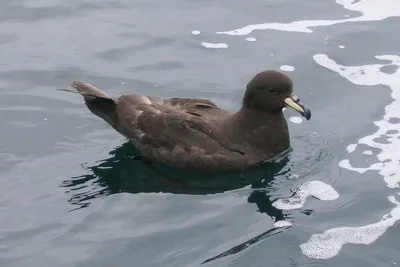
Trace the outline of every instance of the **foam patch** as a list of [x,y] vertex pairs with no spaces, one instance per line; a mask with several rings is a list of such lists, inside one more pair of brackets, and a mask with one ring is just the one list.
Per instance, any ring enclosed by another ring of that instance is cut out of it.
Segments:
[[279,220],[281,221],[276,221],[273,225],[274,227],[278,228],[291,226],[292,224],[293,223],[283,220]]
[[280,68],[280,70],[284,71],[291,72],[295,71],[295,67],[288,65],[282,65]]
[[345,244],[362,244],[367,245],[372,243],[385,233],[387,229],[400,219],[400,203],[396,200],[394,196],[388,196],[389,201],[397,206],[388,214],[384,215],[380,221],[376,223],[357,227],[341,227],[328,230],[321,234],[312,235],[310,239],[307,242],[300,245],[303,254],[311,258],[320,259],[326,259],[331,258],[337,255]]
[[295,32],[313,33],[311,28],[315,27],[328,26],[345,23],[376,21],[384,20],[390,17],[400,17],[400,5],[398,1],[390,0],[382,0],[378,1],[374,0],[336,0],[336,3],[342,5],[345,9],[353,11],[360,12],[360,16],[349,18],[333,20],[307,20],[295,21],[287,23],[280,23],[272,22],[274,23],[251,24],[234,30],[217,32],[217,34],[238,35],[242,36],[247,35],[256,30],[273,30]]
[[[380,162],[372,164],[366,168],[353,167],[349,159],[343,159],[339,164],[340,167],[357,172],[363,173],[369,170],[377,170],[382,175],[388,187],[393,188],[399,187],[400,177],[400,154],[398,150],[400,147],[400,140],[399,125],[393,122],[400,117],[400,68],[395,73],[389,74],[382,72],[381,68],[388,65],[393,65],[400,66],[400,57],[396,55],[384,55],[376,56],[376,59],[391,63],[359,66],[345,66],[338,64],[327,56],[323,54],[314,55],[314,60],[320,65],[334,71],[354,84],[359,85],[375,86],[380,85],[387,85],[392,91],[391,95],[394,101],[385,107],[385,114],[382,120],[373,122],[379,129],[374,134],[363,137],[355,144],[350,144],[347,148],[349,153],[354,152],[357,148],[359,144],[363,144],[373,148],[377,148],[381,151],[376,155]],[[384,144],[376,141],[382,136],[386,137],[387,143]]]
[[339,197],[339,193],[331,186],[323,182],[319,181],[309,181],[299,186],[295,192],[291,197],[283,199],[279,199],[275,201],[272,205],[277,208],[283,210],[288,210],[299,209],[303,207],[308,197],[312,196],[320,200],[329,201],[335,200]]
[[202,42],[201,45],[207,48],[218,49],[224,48],[228,48],[228,45],[225,43],[212,43]]
[[[395,188],[399,187],[400,177],[400,154],[397,149],[400,147],[399,119],[400,115],[400,72],[398,68],[396,72],[389,74],[381,71],[383,67],[390,65],[400,66],[400,57],[396,55],[386,55],[376,56],[377,60],[388,61],[391,63],[359,66],[345,66],[338,64],[327,56],[322,54],[314,55],[314,60],[320,65],[334,71],[354,84],[371,86],[382,85],[387,85],[392,91],[391,97],[395,100],[385,107],[385,114],[382,120],[373,122],[379,128],[374,134],[363,137],[354,144],[350,144],[347,148],[348,153],[352,153],[357,150],[358,145],[363,144],[372,148],[376,148],[380,151],[376,156],[380,162],[372,164],[368,167],[362,168],[352,166],[350,159],[344,159],[338,163],[340,167],[356,172],[363,173],[369,170],[373,170],[378,171],[383,178],[389,188]],[[388,196],[389,201],[397,206],[376,223],[357,227],[341,227],[328,230],[321,234],[312,235],[308,242],[300,245],[302,252],[309,257],[320,259],[327,259],[336,256],[345,244],[363,244],[367,245],[372,243],[385,233],[387,229],[400,219],[400,203],[396,200],[394,196]],[[387,143],[377,142],[382,137],[386,137]],[[365,150],[362,154],[373,155],[371,150]]]
[[288,119],[293,123],[298,124],[302,123],[303,119],[301,117],[293,116]]
[[373,155],[373,152],[371,150],[367,150],[363,152],[363,154],[368,155]]

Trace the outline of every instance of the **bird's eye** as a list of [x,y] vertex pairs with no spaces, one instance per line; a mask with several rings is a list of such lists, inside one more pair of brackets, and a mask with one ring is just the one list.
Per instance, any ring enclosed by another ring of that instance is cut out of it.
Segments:
[[274,88],[268,88],[269,92],[276,92],[276,89]]

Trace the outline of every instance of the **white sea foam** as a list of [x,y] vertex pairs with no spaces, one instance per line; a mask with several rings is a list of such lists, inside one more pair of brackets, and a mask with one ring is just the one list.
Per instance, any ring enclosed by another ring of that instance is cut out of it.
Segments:
[[400,203],[396,200],[394,196],[388,196],[389,201],[396,205],[396,206],[390,213],[383,216],[381,220],[376,223],[357,227],[341,227],[328,230],[321,234],[312,235],[311,237],[307,242],[300,245],[303,254],[311,258],[320,259],[327,259],[336,256],[340,251],[343,245],[348,244],[363,244],[367,245],[372,243],[385,233],[387,229],[400,219]]
[[204,47],[208,48],[219,49],[224,48],[228,48],[228,45],[225,43],[211,43],[203,42],[201,43]]
[[342,49],[344,49],[346,47],[342,45],[337,46]]
[[302,123],[303,119],[301,117],[295,116],[293,116],[288,119],[293,123],[298,124]]
[[250,37],[245,39],[248,40],[246,41],[252,42],[256,41],[256,38]]
[[280,68],[281,70],[291,72],[295,71],[295,67],[288,65],[282,65]]
[[277,221],[272,225],[277,228],[278,228],[291,226],[292,224],[291,222],[283,220],[279,220],[281,221]]
[[349,145],[347,148],[348,153],[353,153],[356,149],[357,145],[355,144],[351,144],[353,145]]
[[[400,70],[398,69],[395,73],[389,74],[382,72],[381,68],[388,65],[395,65],[400,66],[400,57],[395,55],[386,55],[376,56],[377,59],[386,61],[386,64],[377,64],[361,66],[344,66],[337,63],[325,55],[314,55],[314,60],[320,65],[334,71],[354,84],[371,86],[382,85],[386,85],[392,89],[391,97],[395,100],[385,107],[385,114],[382,120],[373,123],[379,128],[376,132],[371,135],[363,137],[355,144],[351,144],[347,147],[348,153],[353,153],[359,144],[367,145],[372,148],[378,148],[380,151],[377,155],[379,162],[364,168],[352,166],[349,159],[344,159],[338,165],[343,168],[361,173],[371,170],[376,170],[382,176],[388,187],[393,188],[399,187],[400,177],[400,134],[398,130],[400,124],[395,124],[400,116]],[[328,230],[321,234],[312,235],[308,242],[300,245],[303,253],[311,258],[326,259],[333,257],[339,253],[343,245],[348,243],[357,244],[370,244],[376,240],[385,233],[388,228],[400,220],[400,203],[396,200],[394,196],[388,196],[389,201],[396,205],[392,211],[376,223],[357,227],[341,227]],[[378,143],[375,138],[385,137],[389,144]],[[371,150],[367,150],[362,153],[369,155],[373,154]]]
[[363,152],[363,154],[368,155],[373,155],[373,152],[371,150],[367,150]]
[[[366,167],[353,167],[348,158],[340,161],[339,166],[356,172],[363,173],[369,170],[377,170],[383,177],[388,187],[392,188],[399,187],[400,177],[400,134],[399,130],[400,124],[394,124],[392,120],[400,117],[400,67],[395,73],[389,74],[381,71],[381,68],[388,65],[395,65],[400,66],[400,57],[395,55],[386,55],[376,56],[377,59],[385,61],[385,64],[376,64],[360,66],[343,66],[328,58],[326,55],[319,54],[314,56],[314,60],[320,65],[338,73],[340,75],[356,85],[365,85],[369,86],[386,85],[392,89],[392,97],[394,101],[385,107],[385,114],[382,120],[373,123],[380,128],[373,134],[362,138],[355,144],[350,144],[347,149],[350,153],[355,150],[359,144],[363,144],[373,148],[377,148],[381,150],[377,155],[379,162]],[[385,137],[388,144],[378,143],[375,139]]]
[[272,203],[273,206],[279,209],[283,210],[287,210],[300,209],[305,204],[306,200],[310,195],[320,200],[331,201],[337,199],[339,196],[338,192],[332,187],[324,182],[318,181],[309,181],[299,186],[293,195],[293,196],[283,199],[279,199]]
[[400,6],[398,1],[392,0],[382,0],[378,1],[374,0],[336,0],[336,3],[342,5],[345,9],[362,13],[361,15],[356,17],[343,19],[331,20],[308,20],[296,21],[288,23],[267,23],[248,25],[238,29],[227,31],[217,32],[217,34],[238,35],[247,35],[256,30],[266,30],[270,29],[273,30],[310,33],[313,32],[311,28],[315,27],[336,25],[337,24],[355,22],[363,22],[384,20],[390,17],[396,17],[400,16]]
[[196,30],[192,31],[192,34],[195,35],[199,35],[202,33],[200,32],[201,31]]

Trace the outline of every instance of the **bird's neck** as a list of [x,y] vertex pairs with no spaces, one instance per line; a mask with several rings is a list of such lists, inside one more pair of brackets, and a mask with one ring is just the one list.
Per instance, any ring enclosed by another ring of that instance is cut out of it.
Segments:
[[268,128],[273,127],[282,127],[282,124],[287,125],[282,110],[278,110],[275,112],[271,112],[259,111],[254,109],[242,107],[241,109],[232,116],[232,118],[236,123],[246,127],[250,129],[251,128],[268,127]]
[[270,113],[242,107],[239,111],[232,115],[230,124],[237,129],[241,129],[241,136],[242,140],[261,153],[263,153],[262,150],[267,148],[272,154],[281,152],[289,147],[289,142],[290,142],[287,122],[281,109],[277,112]]

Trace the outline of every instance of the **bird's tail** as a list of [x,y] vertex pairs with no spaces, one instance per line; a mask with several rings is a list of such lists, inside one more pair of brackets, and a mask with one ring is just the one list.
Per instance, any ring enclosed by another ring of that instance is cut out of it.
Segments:
[[117,121],[118,117],[116,112],[116,108],[117,100],[113,99],[109,97],[103,92],[95,87],[85,82],[81,81],[75,81],[70,85],[75,89],[60,89],[58,90],[66,91],[74,93],[80,93],[84,98],[85,103],[90,111],[96,115],[104,119],[108,123],[115,128]]

